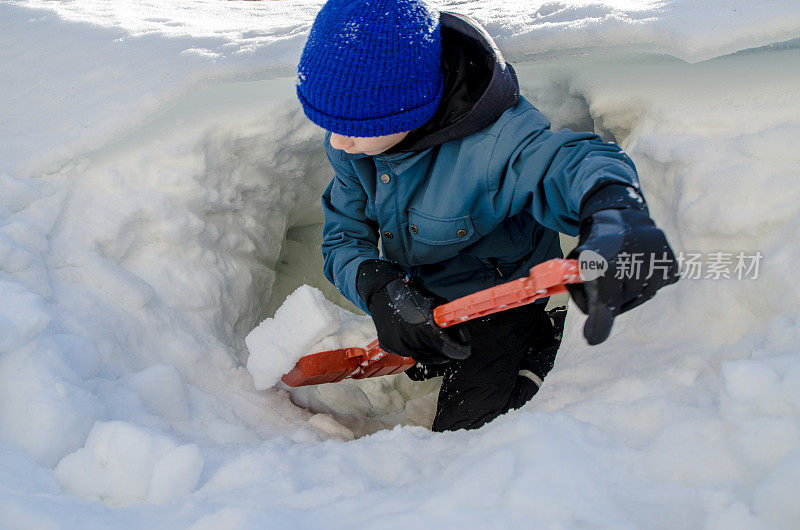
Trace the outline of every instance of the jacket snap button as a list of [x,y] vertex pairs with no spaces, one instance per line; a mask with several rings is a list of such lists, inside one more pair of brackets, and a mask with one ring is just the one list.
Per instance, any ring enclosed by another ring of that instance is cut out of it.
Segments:
[[459,229],[456,233],[457,237],[462,238],[467,235],[467,231],[463,229]]
[[410,230],[413,234],[417,234],[419,231],[418,227],[416,225],[412,224],[409,228]]
[[384,230],[383,235],[386,239],[391,239],[394,237],[392,233],[389,231],[385,231]]
[[385,173],[381,175],[381,179],[382,183],[387,184],[390,182],[391,178],[388,174]]

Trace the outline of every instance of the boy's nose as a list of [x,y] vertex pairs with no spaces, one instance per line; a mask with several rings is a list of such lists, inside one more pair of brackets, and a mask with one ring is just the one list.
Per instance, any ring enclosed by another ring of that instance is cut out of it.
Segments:
[[352,138],[334,133],[332,133],[330,139],[330,143],[333,148],[341,150],[345,150],[353,146],[354,142]]

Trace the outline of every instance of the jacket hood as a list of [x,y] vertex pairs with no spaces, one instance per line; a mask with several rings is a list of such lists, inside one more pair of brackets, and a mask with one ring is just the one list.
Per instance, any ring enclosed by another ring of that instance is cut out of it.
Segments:
[[519,102],[519,85],[514,69],[504,59],[492,38],[481,25],[467,16],[448,12],[440,12],[442,46],[442,58],[441,65],[444,75],[444,86],[441,101],[433,117],[419,128],[412,130],[404,140],[389,150],[386,154],[418,151],[471,135],[485,128],[499,118],[505,111]]

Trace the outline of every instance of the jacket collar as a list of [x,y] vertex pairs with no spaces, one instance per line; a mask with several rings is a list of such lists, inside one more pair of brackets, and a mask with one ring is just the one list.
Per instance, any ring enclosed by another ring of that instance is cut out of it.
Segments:
[[361,153],[353,154],[349,154],[342,150],[339,150],[340,160],[353,160],[371,157],[377,161],[387,163],[395,174],[399,174],[405,171],[429,153],[430,148],[421,151],[409,152],[401,152],[388,154],[386,153],[378,155],[369,155]]
[[403,152],[388,154],[382,154],[375,157],[377,161],[383,161],[389,164],[395,174],[400,174],[408,169],[424,157],[430,152],[431,148],[430,148],[419,151],[409,152]]

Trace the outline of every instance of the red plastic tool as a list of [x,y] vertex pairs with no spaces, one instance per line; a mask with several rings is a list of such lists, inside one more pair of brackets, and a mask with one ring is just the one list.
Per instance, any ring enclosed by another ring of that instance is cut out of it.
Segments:
[[283,382],[291,387],[337,382],[347,378],[359,379],[401,373],[414,365],[415,361],[411,358],[388,353],[380,349],[377,338],[365,348],[348,348],[325,351],[307,355],[301,358],[293,369],[282,377]]
[[[530,303],[538,299],[565,292],[567,284],[581,282],[577,260],[554,259],[533,267],[528,276],[463,297],[434,308],[434,321],[443,328],[476,318]],[[315,353],[302,357],[291,371],[281,378],[284,383],[293,387],[335,382],[348,378],[359,379],[401,373],[415,364],[414,359],[389,353],[379,349],[377,338],[365,348],[346,348]]]

